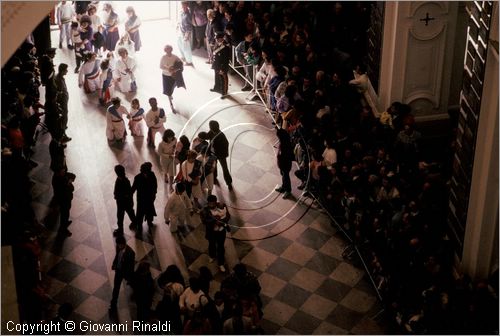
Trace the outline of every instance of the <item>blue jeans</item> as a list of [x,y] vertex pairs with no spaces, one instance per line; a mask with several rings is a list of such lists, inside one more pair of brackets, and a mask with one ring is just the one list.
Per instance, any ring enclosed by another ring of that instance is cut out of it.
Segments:
[[189,39],[185,40],[183,35],[179,35],[178,38],[178,47],[182,58],[188,63],[192,63],[192,57],[191,42],[192,36],[191,34]]

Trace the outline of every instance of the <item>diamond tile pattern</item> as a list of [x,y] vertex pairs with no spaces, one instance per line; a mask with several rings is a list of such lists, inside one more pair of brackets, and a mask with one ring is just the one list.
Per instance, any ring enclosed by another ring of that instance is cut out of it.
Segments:
[[[376,296],[364,277],[364,271],[343,260],[341,253],[346,244],[325,215],[314,209],[308,209],[310,199],[297,203],[292,200],[284,200],[273,190],[282,180],[275,164],[275,134],[265,113],[253,107],[238,107],[238,113],[207,106],[202,120],[196,115],[196,125],[186,121],[198,107],[214,97],[177,89],[174,102],[180,114],[173,115],[167,107],[167,125],[180,137],[182,127],[186,125],[185,134],[190,137],[200,130],[207,130],[209,119],[218,119],[222,129],[240,121],[247,129],[227,131],[230,146],[234,143],[231,164],[235,191],[228,192],[219,167],[219,185],[212,192],[228,205],[236,227],[226,241],[226,262],[228,270],[241,261],[257,276],[262,287],[263,315],[261,326],[267,334],[334,334],[382,332],[371,319],[376,303]],[[185,278],[197,274],[199,267],[206,266],[215,274],[210,294],[217,291],[225,275],[219,272],[215,263],[209,264],[204,229],[197,214],[189,219],[190,228],[173,235],[163,223],[163,207],[169,195],[155,151],[147,148],[144,138],[128,138],[122,146],[108,146],[105,136],[105,123],[103,113],[94,96],[87,96],[78,88],[76,75],[69,73],[66,79],[70,93],[70,111],[83,111],[87,113],[70,113],[68,134],[73,138],[66,150],[69,170],[78,174],[71,215],[73,236],[65,239],[56,236],[59,215],[51,206],[51,174],[47,163],[32,170],[37,215],[49,230],[43,246],[42,263],[43,281],[47,291],[58,304],[69,302],[75,307],[74,318],[96,321],[109,321],[107,310],[111,296],[114,274],[110,267],[116,252],[112,233],[116,226],[116,208],[113,198],[114,166],[120,162],[126,166],[128,178],[132,180],[143,161],[151,161],[158,180],[155,227],[150,231],[144,223],[143,238],[138,238],[128,229],[129,219],[125,217],[125,235],[128,244],[136,253],[136,262],[149,261],[154,278],[170,264],[177,264]],[[135,303],[130,299],[131,287],[122,284],[118,305],[119,319],[130,321],[136,317]],[[208,87],[211,70],[203,65],[200,59],[196,70],[188,68],[183,72],[188,83],[200,82]],[[138,91],[137,98],[147,107],[147,99],[158,90],[140,70],[137,74]],[[51,137],[41,134],[33,159],[39,162],[49,163],[47,144]],[[147,52],[147,45],[137,59],[139,68],[146,70],[153,66],[142,58]],[[55,62],[73,62],[70,54],[58,53]],[[158,94],[159,106],[168,106],[167,100]],[[292,186],[299,184],[291,171]],[[226,106],[235,102],[226,100],[218,105]],[[301,193],[294,188],[293,194],[298,199]],[[144,23],[144,32],[153,23]],[[127,108],[131,99],[123,99]],[[250,122],[270,128],[252,126]],[[206,72],[206,76],[200,76],[197,71]],[[236,100],[245,98],[234,95]],[[150,91],[142,90],[150,86]]]

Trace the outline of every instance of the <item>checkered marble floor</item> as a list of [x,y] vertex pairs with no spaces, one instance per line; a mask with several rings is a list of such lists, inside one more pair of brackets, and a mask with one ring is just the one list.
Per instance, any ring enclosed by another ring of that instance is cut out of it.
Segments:
[[[221,186],[214,189],[214,193],[229,206],[232,216],[232,232],[226,242],[226,261],[229,268],[242,261],[257,276],[261,284],[264,307],[262,326],[267,334],[358,334],[383,333],[384,329],[372,319],[382,309],[368,279],[358,264],[343,259],[341,255],[345,243],[326,215],[310,204],[312,200],[300,198],[301,192],[294,188],[292,199],[284,200],[274,189],[282,182],[275,164],[275,137],[269,117],[261,106],[245,100],[247,93],[239,91],[240,83],[233,78],[230,90],[232,98],[223,100],[208,91],[213,74],[202,58],[194,57],[195,68],[186,68],[185,73],[188,90],[177,90],[174,95],[177,114],[172,114],[161,91],[161,77],[156,67],[162,48],[147,39],[138,57],[139,68],[137,72],[138,92],[136,96],[118,93],[127,107],[131,99],[137,97],[144,106],[150,96],[159,97],[159,105],[166,107],[167,117],[166,127],[173,129],[178,136],[185,134],[191,139],[201,130],[208,130],[208,120],[217,119],[229,140],[231,154],[229,164],[234,181],[234,192],[228,192],[221,175]],[[115,177],[112,167],[119,163],[125,166],[130,179],[139,172],[139,166],[145,161],[151,161],[160,185],[155,203],[158,216],[151,232],[145,228],[142,239],[136,239],[128,229],[128,217],[125,221],[125,237],[136,253],[136,261],[146,260],[151,263],[153,276],[157,277],[169,264],[177,264],[186,278],[197,273],[200,266],[208,266],[216,276],[210,289],[213,296],[225,275],[217,271],[216,265],[208,263],[207,244],[198,216],[193,216],[190,225],[172,235],[163,221],[163,209],[169,193],[155,152],[146,146],[145,139],[128,137],[123,145],[108,145],[105,135],[104,109],[98,107],[96,95],[86,95],[78,88],[76,75],[69,74],[66,79],[70,92],[69,135],[73,138],[66,151],[69,170],[77,175],[71,216],[73,236],[62,240],[57,239],[57,215],[50,207],[52,195],[48,152],[49,136],[41,134],[34,158],[39,164],[31,173],[33,181],[34,207],[38,218],[47,228],[41,264],[44,287],[57,304],[71,302],[75,308],[74,320],[109,322],[107,310],[111,296],[113,276],[111,265],[115,253],[112,232],[116,227],[116,209],[112,194]],[[130,299],[130,288],[123,285],[117,308],[120,321],[132,321],[135,316],[135,305]],[[57,52],[56,63],[63,61],[72,64],[71,53],[64,49]],[[144,23],[144,31],[157,29],[160,22]],[[292,177],[292,185],[299,183]]]

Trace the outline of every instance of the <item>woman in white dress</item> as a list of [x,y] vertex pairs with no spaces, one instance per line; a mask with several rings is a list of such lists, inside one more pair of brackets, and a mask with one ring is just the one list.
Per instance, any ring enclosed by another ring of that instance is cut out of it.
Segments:
[[173,187],[173,183],[176,172],[176,165],[175,152],[177,141],[175,134],[171,129],[167,129],[163,135],[163,141],[159,144],[158,149],[158,154],[160,158],[160,162],[164,171],[165,177],[165,183],[169,183],[170,188],[169,189],[171,193],[174,191]]
[[123,121],[122,115],[128,116],[128,111],[123,105],[122,107],[120,98],[116,97],[111,100],[113,104],[108,107],[106,115],[107,123],[106,131],[106,135],[109,141],[113,141],[122,142],[126,134],[125,122]]
[[201,173],[202,191],[207,190],[207,195],[211,195],[213,190],[214,182],[214,172],[216,168],[216,157],[209,151],[205,149],[198,155],[197,160],[202,163]]
[[121,48],[117,51],[120,57],[116,62],[114,74],[114,78],[117,84],[118,89],[124,93],[137,91],[134,72],[136,67],[136,63],[134,59],[128,56],[127,49]]
[[132,136],[143,136],[143,125],[142,127],[145,112],[143,108],[140,105],[139,101],[136,97],[135,99],[133,99],[131,103],[131,107],[129,123],[129,128],[131,132]]
[[79,74],[79,86],[84,88],[85,93],[93,93],[99,88],[100,84],[100,62],[97,58],[97,54],[90,52],[85,56],[85,60],[84,64],[80,67]]
[[122,48],[126,49],[128,53],[129,57],[135,57],[135,45],[134,41],[131,40],[129,34],[125,33],[120,39],[116,46],[117,53]]
[[186,187],[186,191],[188,195],[193,198],[193,202],[197,209],[201,209],[201,206],[198,200],[203,196],[201,188],[201,167],[202,163],[196,159],[198,154],[194,150],[189,150],[187,155],[187,159],[181,164],[180,173],[182,176],[182,180]]

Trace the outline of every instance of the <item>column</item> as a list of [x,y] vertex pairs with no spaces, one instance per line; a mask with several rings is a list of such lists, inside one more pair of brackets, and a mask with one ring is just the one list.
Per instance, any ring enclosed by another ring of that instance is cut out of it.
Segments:
[[[454,47],[458,4],[454,2],[400,2],[386,2],[384,21],[384,37],[382,49],[382,54],[379,93],[379,110],[385,110],[393,101],[399,101],[410,105],[417,119],[422,121],[447,118],[449,96],[453,59],[457,56]],[[463,52],[458,56],[463,60]]]
[[[461,265],[461,269],[475,279],[487,278],[493,270],[492,267],[498,267],[498,257],[499,193],[499,103],[498,90],[499,72],[498,35],[495,28],[491,32],[487,55],[484,82],[482,93],[480,114],[478,127],[470,193],[467,215],[463,253]],[[492,17],[492,27],[498,27],[498,5]]]

